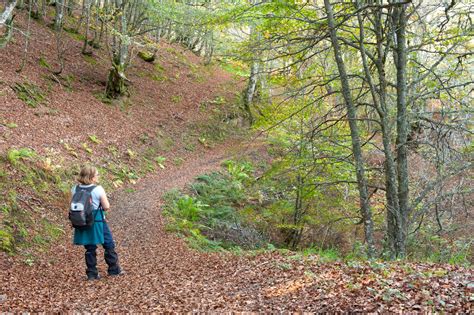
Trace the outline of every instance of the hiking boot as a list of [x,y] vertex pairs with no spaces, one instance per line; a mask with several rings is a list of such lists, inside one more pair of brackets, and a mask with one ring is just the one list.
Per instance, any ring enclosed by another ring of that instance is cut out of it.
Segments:
[[89,275],[91,276],[87,276],[87,280],[89,281],[94,280],[100,280],[101,276],[100,278],[100,275],[95,275],[97,276]]
[[116,277],[125,275],[125,271],[121,270],[120,271],[119,273],[115,273],[111,274],[109,272],[109,276]]

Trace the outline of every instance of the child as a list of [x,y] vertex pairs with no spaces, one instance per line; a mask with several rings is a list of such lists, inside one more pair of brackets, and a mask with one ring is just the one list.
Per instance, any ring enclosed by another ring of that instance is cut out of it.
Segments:
[[108,267],[108,274],[114,276],[123,274],[118,262],[118,256],[115,250],[115,244],[110,230],[105,220],[104,211],[110,211],[110,205],[103,187],[97,184],[99,175],[97,169],[92,166],[83,166],[78,177],[79,184],[74,186],[71,190],[73,194],[80,189],[91,191],[93,209],[93,214],[95,221],[91,228],[84,230],[75,229],[74,234],[74,245],[84,245],[86,250],[85,255],[87,280],[101,279],[96,268],[97,263],[96,254],[97,244],[102,244],[104,251],[104,257]]

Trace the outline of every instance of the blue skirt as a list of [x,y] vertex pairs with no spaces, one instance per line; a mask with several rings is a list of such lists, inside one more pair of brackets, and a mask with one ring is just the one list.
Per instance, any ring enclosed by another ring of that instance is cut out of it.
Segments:
[[74,234],[73,243],[76,245],[91,245],[104,244],[104,216],[102,210],[93,210],[93,213],[95,220],[94,224],[90,228],[85,230],[81,230],[75,229]]

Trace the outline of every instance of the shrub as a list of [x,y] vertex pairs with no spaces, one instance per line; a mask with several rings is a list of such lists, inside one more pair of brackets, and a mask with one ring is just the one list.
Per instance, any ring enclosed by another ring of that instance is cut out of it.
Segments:
[[19,149],[12,149],[8,151],[7,156],[8,161],[13,165],[17,165],[19,160],[22,159],[26,159],[31,158],[35,156],[35,152],[30,149],[26,148],[21,148]]
[[191,197],[184,195],[176,201],[176,208],[175,208],[178,212],[178,216],[184,219],[192,222],[196,222],[204,213],[204,209],[207,205],[202,204],[201,202]]
[[431,231],[429,224],[425,229],[421,229],[417,234],[410,237],[407,243],[407,247],[410,259],[433,262],[436,263],[447,263],[459,265],[470,265],[471,263],[474,242],[468,238],[462,238],[454,241],[449,239],[447,235],[445,236],[439,235]]
[[[247,202],[246,189],[241,181],[250,181],[250,165],[241,168],[237,163],[231,162],[230,172],[215,172],[198,176],[194,183],[190,185],[192,196],[184,195],[178,191],[171,191],[166,196],[165,214],[169,219],[168,228],[183,234],[192,240],[193,246],[200,244],[207,250],[211,249],[215,250],[222,247],[227,248],[238,246],[245,248],[252,248],[259,247],[265,244],[263,235],[252,226],[246,222],[240,214],[240,208]],[[244,171],[249,172],[244,175]]]

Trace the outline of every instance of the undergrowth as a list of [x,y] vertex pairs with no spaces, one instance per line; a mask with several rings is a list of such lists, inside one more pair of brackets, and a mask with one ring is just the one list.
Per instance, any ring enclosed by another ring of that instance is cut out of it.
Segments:
[[63,230],[58,218],[61,214],[61,207],[67,188],[67,178],[71,177],[70,173],[63,169],[55,167],[48,158],[42,157],[32,150],[27,148],[11,149],[0,159],[0,176],[2,180],[0,186],[2,193],[0,197],[0,250],[9,253],[19,252],[26,253],[31,252],[31,248],[35,246],[35,250],[42,251],[46,245],[63,234]]
[[265,238],[240,215],[239,210],[246,200],[247,196],[245,182],[251,180],[253,168],[247,163],[239,163],[232,161],[228,161],[224,164],[226,170],[198,176],[195,182],[189,186],[189,194],[174,190],[167,193],[165,199],[164,213],[168,220],[167,228],[185,237],[191,247],[202,250],[213,251],[227,249],[236,247],[249,249],[258,248],[266,244]]
[[[193,183],[189,185],[185,192],[174,190],[167,193],[165,199],[164,213],[167,219],[167,229],[183,236],[191,247],[203,251],[230,251],[238,255],[256,255],[270,251],[280,251],[291,259],[304,259],[311,256],[323,263],[338,261],[356,265],[367,260],[364,242],[354,240],[349,250],[341,251],[337,246],[320,247],[313,243],[308,246],[301,245],[295,250],[288,250],[289,246],[282,241],[281,235],[285,235],[285,225],[275,221],[274,212],[279,203],[269,202],[265,192],[273,189],[268,181],[261,180],[257,182],[252,164],[245,162],[228,161],[224,163],[221,171],[198,176]],[[410,241],[408,245],[409,253],[408,261],[424,261],[438,263],[448,263],[456,265],[469,265],[469,258],[472,253],[473,240],[450,242],[425,230],[425,234]],[[382,253],[379,259],[384,259]]]
[[16,94],[19,99],[26,103],[29,107],[35,108],[41,104],[45,103],[46,97],[45,92],[38,86],[32,83],[25,82],[21,83],[17,82],[12,87]]

